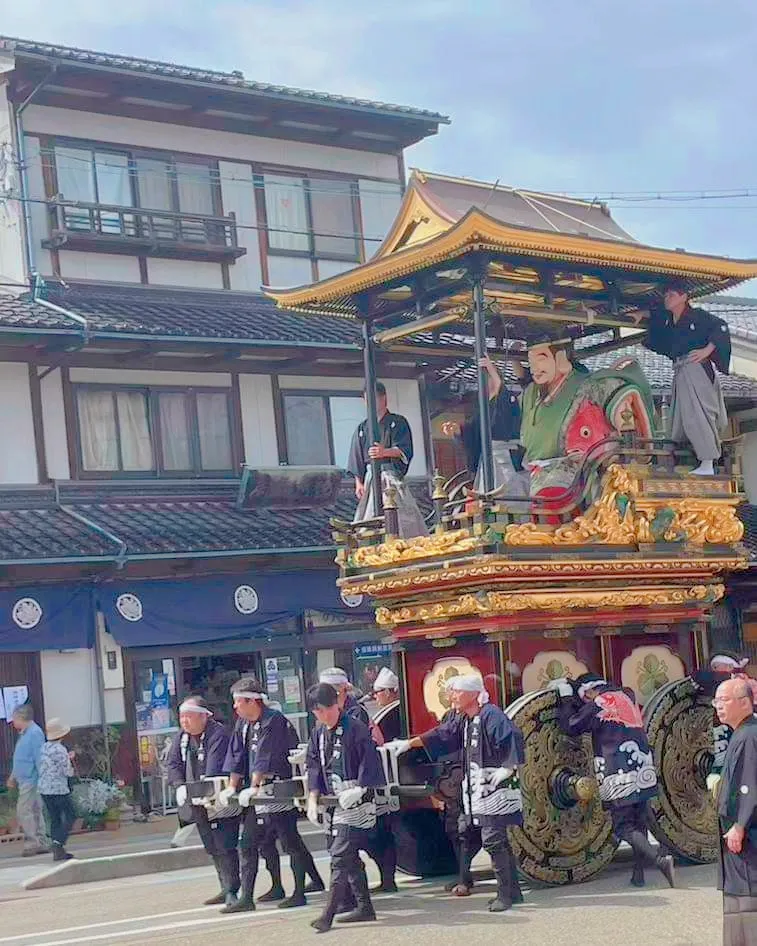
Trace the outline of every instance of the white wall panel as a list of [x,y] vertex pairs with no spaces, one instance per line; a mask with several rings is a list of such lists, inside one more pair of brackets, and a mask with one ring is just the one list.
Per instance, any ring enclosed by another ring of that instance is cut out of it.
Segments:
[[25,111],[25,128],[30,133],[58,135],[125,145],[211,156],[230,160],[259,162],[289,167],[310,168],[397,181],[400,177],[397,156],[276,139],[170,124],[33,104]]
[[310,284],[313,280],[310,259],[299,257],[276,256],[268,254],[268,284],[275,288],[287,288]]
[[103,282],[128,283],[140,283],[141,279],[138,258],[131,256],[60,249],[59,254],[61,276],[65,279],[76,279]]
[[22,363],[0,363],[0,484],[34,484],[38,481],[29,378],[27,365]]
[[184,288],[207,289],[223,289],[223,281],[221,264],[212,262],[202,261],[159,259],[149,258],[147,262],[148,280],[150,285],[174,286]]
[[249,466],[278,466],[279,462],[278,455],[272,386],[270,377],[265,375],[247,375],[241,374],[239,378],[242,422],[246,461]]
[[40,381],[45,448],[48,474],[51,479],[70,479],[70,472],[63,395],[60,369],[56,369]]
[[216,372],[194,372],[100,368],[82,368],[70,368],[70,378],[72,382],[90,383],[150,385],[198,386],[231,387],[231,374]]

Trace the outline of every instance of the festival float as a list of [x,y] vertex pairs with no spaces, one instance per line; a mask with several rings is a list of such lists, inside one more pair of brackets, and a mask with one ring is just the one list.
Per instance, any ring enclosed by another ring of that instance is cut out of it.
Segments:
[[710,609],[724,595],[724,575],[746,565],[737,506],[741,501],[737,461],[727,448],[716,476],[692,476],[693,455],[661,435],[648,383],[635,360],[626,355],[606,370],[590,373],[581,368],[584,360],[645,342],[640,314],[660,304],[667,285],[684,283],[692,299],[728,289],[757,274],[757,263],[655,248],[636,243],[598,206],[414,173],[392,230],[373,259],[351,270],[307,287],[268,292],[281,307],[354,319],[361,324],[370,435],[376,442],[375,364],[403,356],[430,368],[489,357],[524,366],[529,348],[547,346],[548,396],[555,391],[553,421],[529,432],[546,462],[533,466],[525,493],[496,483],[485,369],[479,369],[478,408],[481,466],[475,487],[471,475],[433,478],[433,516],[428,535],[401,537],[393,489],[382,494],[379,464],[371,464],[376,516],[363,522],[333,522],[342,594],[371,596],[377,623],[396,648],[406,729],[415,734],[434,726],[446,708],[445,684],[450,675],[476,670],[525,736],[527,760],[521,774],[526,822],[512,831],[511,842],[524,874],[553,885],[586,880],[604,867],[616,852],[609,819],[598,800],[590,742],[566,737],[556,725],[556,692],[546,689],[551,680],[593,671],[633,689],[642,705],[660,779],[660,793],[652,808],[654,834],[670,851],[695,862],[712,861],[718,849],[716,815],[704,783],[712,762],[712,708],[688,675],[707,662]]

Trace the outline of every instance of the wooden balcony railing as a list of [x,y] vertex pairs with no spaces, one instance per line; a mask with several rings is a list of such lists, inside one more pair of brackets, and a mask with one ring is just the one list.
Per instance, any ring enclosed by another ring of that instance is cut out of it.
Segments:
[[48,205],[50,220],[50,236],[42,245],[49,249],[62,248],[169,258],[220,261],[232,261],[246,253],[246,248],[239,246],[235,215],[214,216],[89,203],[57,201]]

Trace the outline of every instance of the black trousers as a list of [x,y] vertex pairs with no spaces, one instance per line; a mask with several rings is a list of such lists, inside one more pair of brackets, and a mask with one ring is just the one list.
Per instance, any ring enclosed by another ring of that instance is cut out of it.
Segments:
[[397,857],[394,832],[395,816],[390,812],[377,817],[376,826],[368,835],[367,844],[364,849],[379,867],[382,886],[394,884],[395,880]]
[[50,820],[50,835],[54,844],[64,846],[67,840],[76,817],[70,793],[58,795],[41,795],[43,800]]
[[203,846],[212,859],[218,873],[221,886],[225,892],[234,894],[239,890],[240,884],[239,858],[237,849],[240,818],[224,818],[210,821],[205,808],[201,806],[192,806],[193,821],[197,826]]
[[[246,898],[252,898],[258,870],[259,859],[262,854],[268,863],[268,854],[273,850],[277,860],[276,841],[280,842],[283,849],[289,856],[295,882],[294,896],[303,895],[308,857],[306,848],[297,828],[297,812],[293,809],[288,811],[265,814],[256,814],[256,809],[250,805],[243,817],[243,827],[240,845],[240,868],[242,896]],[[280,873],[277,880],[280,884]]]
[[508,823],[505,819],[497,817],[481,818],[481,824],[476,824],[470,816],[462,813],[459,820],[459,830],[461,853],[460,882],[468,887],[472,884],[471,865],[475,856],[482,847],[490,857],[497,882],[497,898],[503,902],[511,903],[522,898],[517,871],[517,864],[511,849],[507,832]]
[[646,864],[654,864],[658,856],[648,839],[647,802],[638,802],[634,804],[614,806],[610,809],[614,835],[620,840],[625,841],[630,845],[634,853],[635,866],[642,868]]
[[366,873],[359,851],[368,849],[370,831],[343,825],[333,825],[327,814],[326,824],[327,832],[327,845],[331,860],[331,880],[328,898],[323,916],[330,925],[338,909],[346,902],[349,902],[353,892],[358,906],[372,910],[372,906]]

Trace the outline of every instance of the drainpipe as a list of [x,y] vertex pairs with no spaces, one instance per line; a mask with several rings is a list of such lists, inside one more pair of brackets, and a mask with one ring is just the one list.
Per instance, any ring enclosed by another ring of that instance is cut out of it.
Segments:
[[39,295],[44,282],[41,276],[36,272],[31,275],[32,285],[32,302],[75,321],[82,328],[82,344],[66,350],[69,351],[76,351],[88,344],[90,337],[90,329],[88,320],[84,317],[65,308],[50,302]]
[[31,280],[36,272],[34,264],[34,248],[31,211],[28,189],[26,154],[22,114],[35,97],[57,70],[57,64],[53,64],[50,71],[34,88],[22,103],[14,108],[14,125],[16,140],[16,149],[19,167],[19,186],[24,226],[24,247],[26,268],[28,276]]
[[68,506],[62,505],[59,500],[58,484],[56,481],[56,502],[61,510],[68,515],[77,520],[108,540],[116,544],[119,549],[115,559],[116,567],[120,570],[125,566],[128,560],[127,550],[127,546],[125,542],[113,533],[99,525],[95,522]]
[[105,698],[105,683],[101,649],[102,635],[105,630],[105,623],[104,616],[101,611],[97,610],[95,616],[96,621],[95,650],[95,656],[99,710],[106,762],[107,778],[112,781],[112,762],[108,737],[108,728]]

